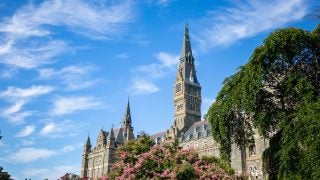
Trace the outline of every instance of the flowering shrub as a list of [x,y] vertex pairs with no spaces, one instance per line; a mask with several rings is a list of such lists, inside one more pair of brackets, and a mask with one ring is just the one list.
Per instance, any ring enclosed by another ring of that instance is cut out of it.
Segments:
[[177,143],[162,145],[164,146],[153,146],[150,138],[146,137],[139,139],[135,142],[130,142],[121,147],[118,153],[118,158],[111,169],[109,176],[110,179],[115,179],[119,180],[126,179],[234,179],[230,174],[233,173],[231,167],[223,163],[219,159],[211,157],[200,158],[194,149],[190,149],[184,150],[177,146]]

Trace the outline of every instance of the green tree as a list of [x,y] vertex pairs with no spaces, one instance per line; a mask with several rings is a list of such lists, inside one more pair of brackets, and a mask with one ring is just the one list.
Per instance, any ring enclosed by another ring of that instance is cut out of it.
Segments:
[[[221,151],[224,159],[231,160],[227,153],[230,153],[230,143],[236,143],[242,152],[253,143],[252,134],[252,128],[257,127],[260,133],[267,137],[271,134],[275,134],[270,138],[270,147],[265,153],[266,170],[270,174],[270,178],[297,179],[315,179],[319,178],[319,173],[316,169],[320,169],[319,164],[319,149],[315,148],[320,146],[319,142],[313,138],[319,137],[320,131],[317,104],[319,103],[320,87],[320,25],[313,32],[305,31],[294,28],[289,28],[278,30],[265,39],[263,45],[256,48],[246,65],[239,68],[238,72],[225,80],[223,86],[216,99],[216,101],[210,108],[208,113],[213,133],[215,139],[221,143]],[[243,162],[246,157],[242,157]],[[245,169],[245,163],[242,168]],[[309,144],[306,142],[314,142]]]

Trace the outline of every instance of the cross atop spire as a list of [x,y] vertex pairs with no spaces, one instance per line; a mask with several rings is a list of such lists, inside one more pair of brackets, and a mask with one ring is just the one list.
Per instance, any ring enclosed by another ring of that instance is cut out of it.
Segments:
[[191,55],[192,57],[191,43],[190,45],[189,30],[188,24],[189,23],[185,22],[184,32],[184,36],[182,46],[181,57],[179,58],[183,58]]

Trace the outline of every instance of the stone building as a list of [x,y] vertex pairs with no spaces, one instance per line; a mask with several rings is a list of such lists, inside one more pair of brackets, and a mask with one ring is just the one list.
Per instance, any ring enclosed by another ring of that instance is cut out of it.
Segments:
[[[188,26],[186,23],[185,27],[180,60],[176,77],[173,88],[174,92],[174,117],[172,126],[165,131],[157,133],[151,136],[155,143],[159,144],[170,141],[177,140],[182,148],[195,148],[201,156],[213,156],[220,157],[219,149],[220,145],[213,138],[209,122],[205,120],[201,120],[201,86],[198,80],[195,65],[195,59],[192,53]],[[89,136],[85,144],[82,161],[81,177],[98,178],[106,176],[115,159],[115,152],[118,147],[126,141],[134,139],[130,110],[129,101],[128,102],[121,128],[114,129],[112,127],[109,133],[101,129],[94,148],[91,147]],[[268,146],[268,142],[255,130],[254,138],[255,146],[247,147],[245,152],[241,152],[238,147],[232,144],[231,165],[236,174],[246,173],[250,175],[255,179],[265,179],[266,175],[262,171],[263,164],[262,157],[263,152]],[[242,169],[246,169],[246,172],[242,172]]]
[[[198,152],[200,156],[214,156],[219,157],[220,155],[219,148],[220,146],[214,139],[211,132],[211,125],[205,120],[201,120],[201,86],[197,78],[195,64],[195,58],[193,57],[190,40],[188,26],[186,23],[182,45],[182,50],[176,78],[173,89],[174,89],[174,107],[175,107],[173,124],[169,129],[163,132],[155,134],[151,136],[157,144],[161,144],[162,142],[169,141],[178,140],[180,146],[184,148],[195,148]],[[246,173],[256,179],[265,179],[265,175],[262,170],[263,165],[262,156],[263,152],[268,146],[268,141],[261,136],[259,134],[257,130],[255,130],[254,141],[255,141],[255,145],[251,147],[247,147],[245,154],[241,154],[241,152],[236,145],[232,144],[231,163],[232,168],[234,169],[236,174],[242,174],[243,167],[245,164]]]
[[88,137],[86,142],[84,146],[84,152],[83,150],[82,160],[81,177],[93,178],[94,179],[100,178],[106,176],[115,159],[115,155],[116,149],[120,146],[126,141],[135,139],[133,132],[132,122],[131,117],[129,99],[127,105],[125,112],[123,120],[120,128],[113,129],[113,126],[110,130],[110,132],[107,132],[102,129],[100,129],[96,142],[96,146],[92,148],[90,137]]

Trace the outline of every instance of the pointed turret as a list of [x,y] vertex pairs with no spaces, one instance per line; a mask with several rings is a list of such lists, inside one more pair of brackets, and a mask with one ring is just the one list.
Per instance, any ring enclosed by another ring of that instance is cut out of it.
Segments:
[[91,146],[91,143],[89,135],[88,136],[86,143],[86,146]]
[[189,24],[185,23],[184,34],[183,41],[182,45],[181,58],[188,57],[190,54],[192,57],[192,52],[190,40],[189,35],[189,30],[188,25]]
[[122,125],[123,127],[127,126],[131,126],[131,118],[130,107],[129,96],[128,99],[126,109],[125,111],[123,120]]
[[184,31],[184,35],[182,45],[182,49],[180,59],[180,61],[178,73],[181,73],[182,75],[182,79],[185,81],[189,81],[192,79],[193,81],[191,82],[196,83],[198,83],[196,75],[195,66],[194,62],[195,60],[193,56],[191,46],[189,34],[189,28],[187,22],[185,25]]
[[113,128],[113,126],[112,126],[109,134],[107,139],[107,143],[108,147],[114,147],[115,142],[115,138]]
[[87,140],[84,145],[84,149],[82,157],[82,162],[81,173],[81,177],[87,177],[88,173],[88,158],[89,154],[91,151],[91,144],[89,134]]
[[90,153],[92,145],[91,147],[91,143],[89,135],[88,134],[87,140],[84,145],[84,150],[83,154],[86,155],[89,153]]
[[106,135],[102,128],[101,128],[99,132],[99,134],[97,138],[96,147],[97,151],[98,150],[102,148],[106,145]]
[[128,100],[126,108],[124,115],[124,118],[122,123],[122,127],[123,135],[125,138],[125,140],[132,140],[134,139],[132,123],[130,109],[130,105],[129,98],[128,96]]

